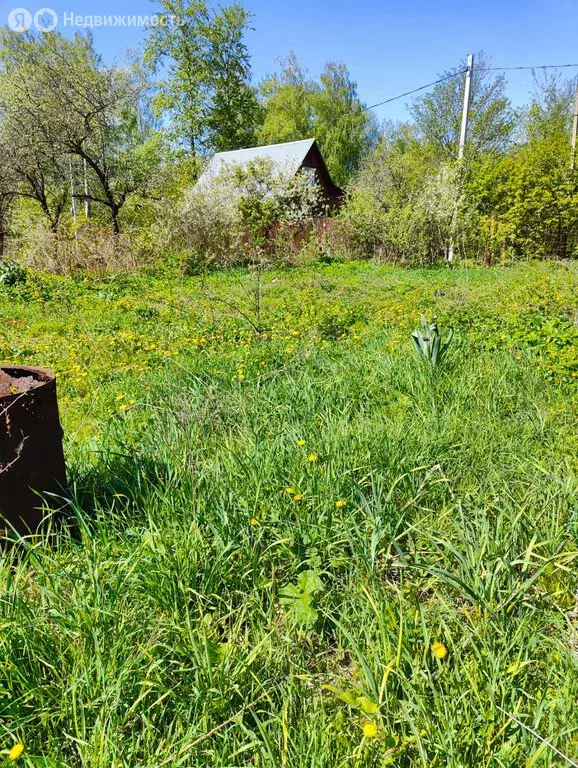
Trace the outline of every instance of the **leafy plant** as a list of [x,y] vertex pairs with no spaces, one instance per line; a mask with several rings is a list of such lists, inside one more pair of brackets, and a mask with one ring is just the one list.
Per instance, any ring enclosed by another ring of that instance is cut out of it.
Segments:
[[325,589],[317,571],[307,570],[299,574],[296,584],[290,583],[280,589],[280,602],[285,607],[287,614],[298,624],[307,627],[315,626],[318,616],[316,608],[318,595]]
[[422,314],[421,318],[422,330],[416,330],[412,334],[418,353],[420,357],[434,367],[441,364],[446,355],[453,336],[453,329],[450,330],[446,341],[442,341],[441,334],[437,325],[436,319],[430,324]]
[[8,287],[24,284],[27,279],[27,271],[25,267],[12,262],[0,261],[0,283]]
[[324,684],[323,688],[334,694],[337,698],[350,706],[361,710],[364,714],[373,715],[379,712],[379,705],[369,697],[359,691],[347,690],[343,690],[331,684]]

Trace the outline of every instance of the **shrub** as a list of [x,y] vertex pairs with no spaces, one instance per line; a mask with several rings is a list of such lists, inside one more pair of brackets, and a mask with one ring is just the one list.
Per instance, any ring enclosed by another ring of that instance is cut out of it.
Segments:
[[350,191],[339,217],[346,236],[350,238],[357,255],[405,265],[426,265],[445,259],[452,236],[463,256],[471,250],[473,242],[472,234],[477,226],[477,215],[463,195],[464,180],[456,163],[441,163],[431,158],[423,146],[410,142],[384,138],[380,146],[368,160]]
[[56,274],[69,274],[80,269],[88,269],[96,271],[114,270],[119,271],[131,271],[150,263],[157,257],[157,251],[152,242],[147,242],[146,230],[127,230],[115,236],[108,228],[84,227],[71,234],[63,232],[55,233],[49,231],[40,223],[29,227],[14,246],[18,261],[26,266],[39,270]]
[[202,182],[191,191],[175,218],[173,233],[175,246],[186,252],[187,272],[196,271],[201,268],[253,263],[264,260],[282,263],[292,262],[295,258],[296,246],[310,229],[315,218],[323,209],[320,189],[306,173],[292,174],[289,170],[276,168],[269,160],[258,160],[243,166],[236,165],[225,168],[219,176],[207,183]]

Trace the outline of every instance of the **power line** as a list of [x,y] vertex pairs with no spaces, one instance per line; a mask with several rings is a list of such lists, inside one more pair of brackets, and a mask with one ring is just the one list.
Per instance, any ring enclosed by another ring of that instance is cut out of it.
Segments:
[[375,108],[375,107],[383,105],[399,99],[425,89],[428,88],[457,76],[463,74],[467,71],[464,69],[443,77],[431,83],[419,87],[383,101],[363,108],[366,110]]
[[[466,73],[467,69],[462,69],[441,78],[435,81],[374,104],[363,108],[363,110],[369,110],[392,102],[439,84],[455,77]],[[478,72],[503,71],[549,69],[578,68],[578,64],[569,64],[549,65],[523,66],[499,67],[481,68],[474,70]]]
[[558,65],[547,65],[525,66],[497,67],[481,68],[476,71],[500,71],[523,70],[546,69],[577,68],[578,64],[562,64]]

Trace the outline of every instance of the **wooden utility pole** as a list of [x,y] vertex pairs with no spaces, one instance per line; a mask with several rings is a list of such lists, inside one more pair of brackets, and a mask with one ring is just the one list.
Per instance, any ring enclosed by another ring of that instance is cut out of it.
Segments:
[[[467,65],[464,90],[464,96],[461,125],[460,134],[458,156],[458,162],[461,163],[463,159],[467,135],[468,121],[471,97],[471,89],[474,57],[472,53],[467,55]],[[449,245],[447,257],[448,262],[453,261],[454,255],[454,241],[452,235]],[[457,212],[457,199],[456,201],[456,210],[454,214],[454,219]]]
[[573,119],[572,135],[571,144],[571,150],[570,169],[574,170],[575,166],[576,154],[576,148],[578,129],[578,85],[577,83]]

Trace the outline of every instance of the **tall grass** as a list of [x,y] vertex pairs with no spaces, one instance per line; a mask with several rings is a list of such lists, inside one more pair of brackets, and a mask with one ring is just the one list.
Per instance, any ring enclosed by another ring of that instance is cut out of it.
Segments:
[[[113,423],[99,458],[77,449],[72,460],[73,488],[68,525],[50,540],[31,539],[2,557],[0,612],[0,720],[5,748],[22,739],[25,766],[312,766],[555,766],[566,762],[505,713],[510,713],[575,761],[578,757],[578,662],[572,647],[572,611],[575,605],[578,527],[575,468],[548,414],[561,396],[554,385],[546,385],[528,358],[517,359],[506,351],[480,352],[463,339],[435,376],[414,355],[410,338],[393,353],[388,351],[384,330],[355,345],[314,346],[287,364],[246,380],[213,377],[203,367],[178,368],[178,379],[161,371],[150,379],[126,417]],[[306,569],[320,575],[324,590],[315,596],[316,625],[300,625],[279,594]],[[364,737],[362,725],[376,723],[377,738]],[[448,654],[441,660],[431,650],[435,642],[444,644]]]

